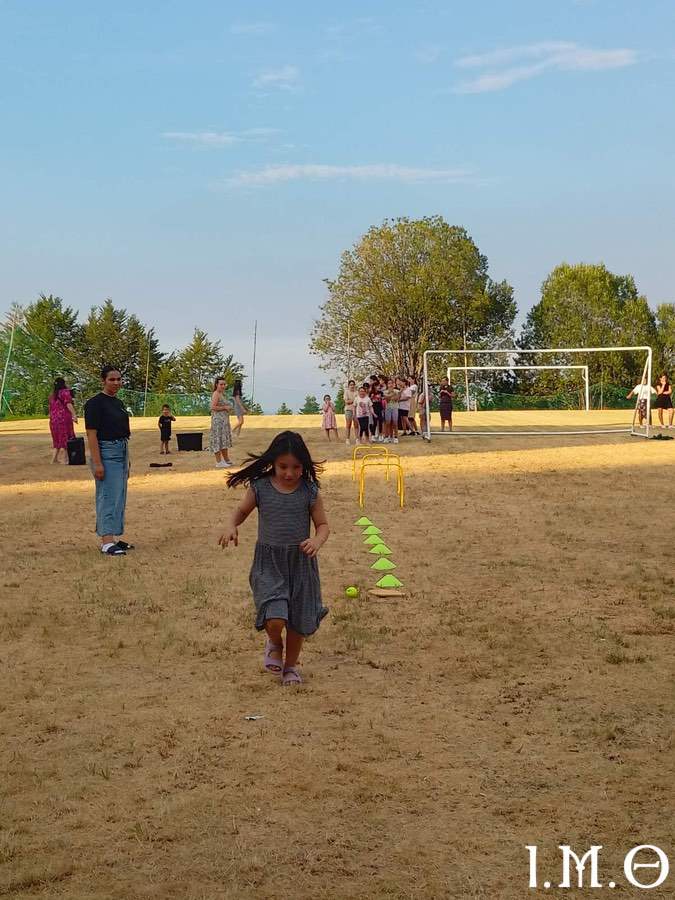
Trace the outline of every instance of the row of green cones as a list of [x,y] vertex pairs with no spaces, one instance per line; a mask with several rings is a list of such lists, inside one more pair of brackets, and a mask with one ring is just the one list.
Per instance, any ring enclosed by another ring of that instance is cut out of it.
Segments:
[[[377,571],[391,572],[397,566],[388,558],[392,552],[386,545],[381,537],[382,531],[363,515],[354,524],[365,529],[361,532],[365,535],[364,543],[370,546],[370,553],[375,555],[379,558],[374,562],[371,568]],[[403,587],[402,582],[392,574],[384,574],[376,584],[380,588],[398,588]]]

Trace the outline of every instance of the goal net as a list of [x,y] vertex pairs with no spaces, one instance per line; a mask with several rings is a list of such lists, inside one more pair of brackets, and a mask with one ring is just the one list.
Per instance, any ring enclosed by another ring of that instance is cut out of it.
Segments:
[[[510,435],[627,433],[649,438],[651,419],[652,348],[645,346],[580,348],[517,348],[446,350],[429,350],[424,353],[423,371],[426,406],[432,412],[427,418],[424,436],[429,441],[433,435]],[[440,397],[441,379],[449,386]],[[448,423],[449,408],[454,411]]]

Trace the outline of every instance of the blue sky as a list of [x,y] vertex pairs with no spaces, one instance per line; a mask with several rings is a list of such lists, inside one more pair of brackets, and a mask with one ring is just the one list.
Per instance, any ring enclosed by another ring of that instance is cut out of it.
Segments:
[[537,300],[540,282],[559,261],[603,261],[616,272],[632,273],[652,304],[673,299],[675,4],[670,0],[478,0],[466,2],[200,2],[43,2],[0,0],[1,211],[0,228],[1,313],[12,301],[28,302],[41,291],[56,293],[84,312],[109,296],[156,327],[166,350],[188,342],[195,325],[205,329],[249,366],[253,320],[259,319],[258,398],[271,410],[283,400],[296,408],[306,393],[320,393],[327,379],[307,352],[307,334],[324,296],[323,278],[335,275],[341,254],[371,226],[388,217],[437,214],[466,227],[488,258],[492,277],[512,282],[521,312]]

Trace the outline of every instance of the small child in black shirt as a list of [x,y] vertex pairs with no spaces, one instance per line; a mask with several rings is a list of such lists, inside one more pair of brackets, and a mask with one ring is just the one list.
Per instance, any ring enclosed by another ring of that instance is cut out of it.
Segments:
[[177,420],[171,413],[169,405],[162,406],[162,413],[158,420],[158,426],[160,430],[161,446],[160,455],[170,453],[169,446],[169,442],[171,438],[171,423]]

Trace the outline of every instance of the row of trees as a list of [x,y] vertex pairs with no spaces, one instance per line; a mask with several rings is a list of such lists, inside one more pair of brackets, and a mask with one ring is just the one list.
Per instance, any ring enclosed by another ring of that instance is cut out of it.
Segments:
[[[402,218],[371,228],[341,259],[337,278],[326,280],[328,295],[311,333],[310,349],[337,384],[352,374],[399,373],[419,378],[426,348],[473,349],[468,361],[472,365],[495,361],[474,348],[515,348],[650,345],[655,349],[655,369],[672,372],[675,367],[675,303],[662,303],[653,311],[631,276],[614,274],[601,264],[558,265],[544,281],[538,301],[529,311],[519,334],[516,330],[517,307],[510,284],[490,278],[487,260],[464,228],[451,226],[439,216],[413,220]],[[42,295],[18,314],[21,322],[8,375],[13,413],[26,415],[45,412],[46,397],[54,374],[64,375],[83,393],[97,388],[99,366],[112,360],[123,369],[128,395],[143,392],[147,381],[157,402],[168,395],[198,398],[183,411],[200,412],[213,379],[222,374],[230,380],[244,376],[242,366],[205,332],[196,328],[189,344],[177,352],[163,354],[154,330],[110,300],[92,309],[84,322],[58,297]],[[481,378],[481,385],[495,394],[549,394],[569,388],[571,377],[556,372],[517,377],[508,373]],[[585,357],[593,383],[608,387],[632,386],[641,373],[641,360],[637,354],[616,353]],[[301,413],[319,412],[317,398],[308,394]],[[0,361],[6,359],[8,329],[0,330]],[[583,362],[577,356],[535,361],[558,364]],[[431,376],[438,381],[448,360],[443,360]],[[534,362],[531,357],[514,357],[514,363]],[[277,413],[288,414],[292,411],[283,403]],[[248,400],[252,412],[262,411]]]
[[[124,372],[125,401],[138,413],[145,402],[146,376],[151,401],[148,407],[152,412],[170,398],[186,412],[207,412],[211,386],[216,377],[225,376],[231,384],[235,378],[245,378],[242,364],[223,352],[220,341],[210,339],[205,331],[195,327],[192,339],[183,349],[170,353],[162,353],[154,328],[145,326],[136,315],[114,305],[111,299],[91,309],[85,321],[79,322],[77,313],[59,297],[44,294],[23,309],[13,308],[11,315],[17,324],[6,389],[8,407],[14,415],[45,414],[48,395],[55,375],[63,375],[83,396],[99,388],[98,373],[102,365],[112,362]],[[10,329],[6,327],[0,335],[0,359],[6,359]],[[262,413],[260,406],[247,399],[246,404],[252,413]]]
[[[632,275],[616,275],[601,264],[559,265],[543,282],[540,299],[529,311],[519,335],[515,327],[517,309],[511,286],[505,281],[494,282],[488,274],[488,262],[464,228],[449,225],[440,216],[418,220],[398,219],[370,229],[352,249],[343,254],[337,278],[326,281],[328,296],[312,331],[310,350],[319,357],[322,368],[343,373],[403,373],[419,378],[425,349],[576,347],[651,345],[655,350],[655,369],[671,371],[675,366],[675,303],[662,303],[654,312],[638,290]],[[584,357],[592,381],[632,386],[644,360],[637,354],[617,354]],[[540,393],[555,390],[565,383],[565,376],[552,373],[514,379],[513,375],[484,377],[481,381],[504,393]],[[476,352],[468,360],[471,365],[496,362]],[[562,364],[581,360],[569,357],[536,361]],[[515,363],[534,361],[524,356]]]

